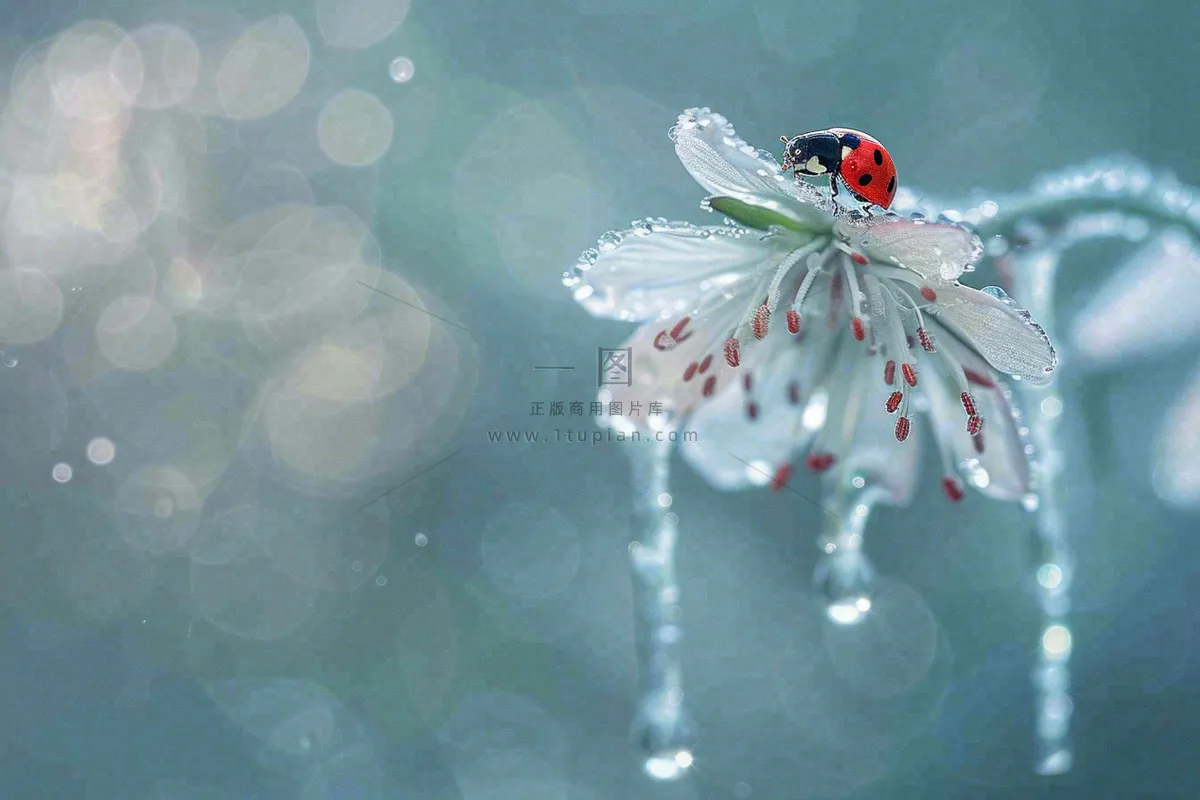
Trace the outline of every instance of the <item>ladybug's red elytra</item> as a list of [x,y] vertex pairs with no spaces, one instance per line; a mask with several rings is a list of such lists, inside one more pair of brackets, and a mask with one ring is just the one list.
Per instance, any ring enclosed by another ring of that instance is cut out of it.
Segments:
[[794,170],[795,175],[818,176],[829,175],[832,193],[837,196],[839,179],[844,182],[853,196],[861,202],[873,204],[887,209],[894,199],[897,182],[895,165],[886,148],[874,138],[862,132],[844,128],[831,128],[798,135],[790,139],[784,135],[779,138],[786,144],[782,166],[783,170]]

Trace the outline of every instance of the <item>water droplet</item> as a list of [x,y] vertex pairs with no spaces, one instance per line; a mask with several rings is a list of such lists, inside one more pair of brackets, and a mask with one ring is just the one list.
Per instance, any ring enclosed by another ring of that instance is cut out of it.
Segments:
[[426,535],[422,533],[417,533],[414,538],[414,543],[419,547],[423,547],[427,545],[428,539]]
[[734,795],[737,800],[747,800],[751,794],[751,788],[746,782],[738,782],[734,788]]
[[361,561],[356,560],[352,562],[351,567],[352,571],[357,572],[361,571],[363,569],[363,565]]
[[389,66],[389,75],[394,82],[398,83],[407,83],[414,77],[415,71],[415,64],[411,59],[402,56],[393,60]]
[[1025,495],[1022,499],[1022,505],[1025,510],[1029,512],[1035,511],[1039,508],[1040,500],[1037,494],[1031,492]]
[[682,699],[678,691],[653,694],[643,702],[633,724],[632,737],[645,756],[643,767],[651,778],[661,781],[674,781],[682,777],[693,764],[694,726],[681,704]]
[[59,462],[52,469],[52,478],[59,483],[65,483],[71,480],[73,473],[72,467],[68,464]]
[[384,576],[380,575],[375,578],[376,585],[381,587],[386,585],[388,579]]
[[0,351],[0,357],[4,366],[8,368],[12,368],[18,366],[18,358],[4,351]]
[[826,611],[830,620],[841,625],[851,625],[860,622],[871,609],[871,598],[874,581],[874,571],[869,561],[858,549],[844,549],[840,552],[833,553],[823,556],[818,563],[814,576],[815,591],[826,600]]

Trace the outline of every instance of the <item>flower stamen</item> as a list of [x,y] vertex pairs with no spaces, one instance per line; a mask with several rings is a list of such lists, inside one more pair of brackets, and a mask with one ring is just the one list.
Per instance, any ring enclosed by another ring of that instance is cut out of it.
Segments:
[[771,491],[776,492],[785,487],[793,473],[793,466],[789,463],[785,463],[779,467],[772,479],[770,486]]
[[727,364],[731,367],[735,368],[739,366],[740,362],[740,348],[738,340],[731,336],[724,344],[724,356]]
[[806,466],[811,470],[815,472],[823,472],[829,469],[836,460],[834,455],[830,453],[810,453],[806,459]]

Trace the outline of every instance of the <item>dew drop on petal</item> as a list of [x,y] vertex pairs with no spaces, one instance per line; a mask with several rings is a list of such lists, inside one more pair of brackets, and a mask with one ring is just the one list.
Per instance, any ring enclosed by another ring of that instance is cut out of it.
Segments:
[[423,533],[417,533],[414,538],[414,543],[419,547],[425,547],[428,543],[428,537]]
[[53,479],[59,483],[66,483],[70,481],[73,475],[72,467],[69,464],[60,462],[53,467],[51,473]]

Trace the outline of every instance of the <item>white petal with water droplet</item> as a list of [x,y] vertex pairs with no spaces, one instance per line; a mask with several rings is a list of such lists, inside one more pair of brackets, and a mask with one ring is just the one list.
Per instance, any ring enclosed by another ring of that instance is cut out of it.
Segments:
[[597,247],[586,252],[564,282],[574,289],[575,298],[593,315],[633,321],[652,319],[661,315],[682,312],[709,297],[732,290],[746,277],[776,266],[788,251],[795,248],[799,240],[793,237],[764,237],[759,232],[724,226],[697,227],[688,223],[646,220],[638,223],[630,230],[605,234]]
[[1021,378],[1036,386],[1048,384],[1057,363],[1057,356],[1044,330],[1033,321],[1028,313],[1014,304],[1002,291],[995,287],[982,291],[959,285],[938,287],[939,301],[928,309],[929,313],[946,326],[998,371]]
[[905,268],[931,280],[953,280],[968,270],[983,255],[983,246],[979,238],[965,229],[951,224],[917,222],[905,219],[884,218],[864,225],[839,222],[838,231],[852,246],[860,247],[873,259]]
[[[966,428],[967,419],[957,387],[931,375],[921,386],[930,401],[934,431],[944,446],[950,449],[955,466],[962,470],[966,483],[987,496],[1006,501],[1020,501],[1031,489],[1031,475],[1029,458],[1024,451],[1024,443],[1018,434],[1010,390],[998,380],[994,389],[972,384],[969,388],[978,414],[985,420],[982,435],[984,446],[983,453],[977,451],[973,440]],[[937,337],[938,346],[966,368],[982,376],[993,377],[984,361],[948,335]]]
[[769,153],[757,150],[738,137],[730,123],[722,116],[704,108],[685,111],[670,132],[677,154],[684,166],[698,183],[713,195],[732,197],[752,205],[768,208],[801,223],[804,228],[827,229],[832,225],[832,216],[819,205],[821,198],[815,188],[803,183],[798,184],[786,177]]

